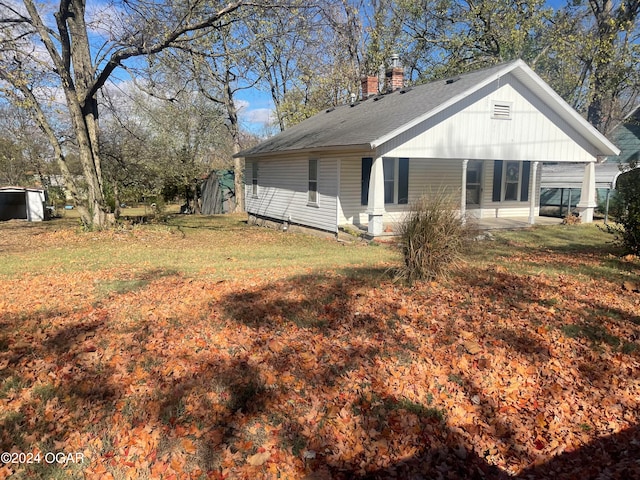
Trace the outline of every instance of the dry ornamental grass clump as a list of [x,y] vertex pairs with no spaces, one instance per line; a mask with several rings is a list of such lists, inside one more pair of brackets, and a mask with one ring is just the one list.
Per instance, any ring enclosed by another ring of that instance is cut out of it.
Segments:
[[402,254],[404,259],[404,265],[398,269],[398,277],[411,282],[418,280],[430,280],[445,275],[460,264],[462,258],[462,254],[472,235],[472,230],[456,209],[452,196],[443,191],[439,191],[431,195],[425,195],[412,205],[411,211],[399,227]]

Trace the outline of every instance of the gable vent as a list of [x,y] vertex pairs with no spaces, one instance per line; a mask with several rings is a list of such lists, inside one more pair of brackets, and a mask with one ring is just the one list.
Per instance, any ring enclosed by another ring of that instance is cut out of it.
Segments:
[[495,119],[511,119],[512,109],[512,104],[509,102],[503,102],[493,101],[492,104],[492,110],[491,117]]

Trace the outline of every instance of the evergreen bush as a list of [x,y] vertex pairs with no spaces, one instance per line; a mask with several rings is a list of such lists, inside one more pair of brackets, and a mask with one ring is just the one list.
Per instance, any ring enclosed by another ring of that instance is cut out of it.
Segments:
[[634,169],[620,176],[617,183],[616,201],[611,213],[616,223],[607,225],[605,230],[614,235],[615,241],[629,253],[637,255],[640,255],[640,169]]

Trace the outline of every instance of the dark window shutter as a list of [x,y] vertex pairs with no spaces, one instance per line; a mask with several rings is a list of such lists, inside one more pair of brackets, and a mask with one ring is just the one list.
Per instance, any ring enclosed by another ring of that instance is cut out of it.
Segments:
[[372,167],[373,158],[362,158],[361,179],[361,205],[368,205],[368,200],[369,186],[370,176]]
[[524,202],[529,200],[529,187],[530,179],[531,161],[524,161],[523,164],[521,182],[521,196],[520,200]]
[[498,160],[494,162],[493,187],[493,192],[492,199],[495,203],[501,201],[502,174],[503,166],[503,160]]
[[399,158],[398,181],[398,204],[408,204],[408,197],[409,175],[409,158]]

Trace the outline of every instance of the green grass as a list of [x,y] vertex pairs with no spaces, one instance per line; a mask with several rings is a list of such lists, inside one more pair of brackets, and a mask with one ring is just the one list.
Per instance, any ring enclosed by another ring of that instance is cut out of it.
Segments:
[[595,347],[603,343],[604,343],[616,349],[621,343],[620,338],[610,334],[604,327],[592,322],[578,325],[574,324],[563,325],[560,329],[567,338],[582,338],[588,340]]
[[[68,219],[59,219],[43,223],[33,228],[24,224],[0,224],[0,235],[20,234],[25,240],[14,245],[0,266],[0,275],[31,274],[36,275],[54,270],[65,273],[100,270],[106,267],[129,268],[136,278],[103,285],[102,292],[132,290],[143,286],[139,277],[150,271],[174,272],[189,276],[202,275],[218,279],[234,278],[244,273],[267,272],[274,269],[284,269],[295,275],[336,266],[369,265],[394,261],[398,258],[397,253],[385,248],[372,248],[363,244],[345,245],[330,239],[295,233],[284,233],[247,225],[245,215],[213,216],[186,216],[176,215],[163,224],[134,225],[106,233],[84,232]],[[72,233],[57,237],[60,231],[70,228]]]
[[[245,215],[195,216],[173,215],[165,223],[125,226],[108,233],[83,232],[73,217],[34,224],[0,222],[0,235],[17,235],[7,248],[3,248],[4,258],[0,265],[0,275],[32,274],[36,275],[53,271],[68,273],[99,270],[109,267],[130,269],[132,277],[111,281],[100,286],[101,294],[120,293],[143,288],[153,276],[176,274],[191,276],[202,275],[216,279],[230,279],[245,274],[269,276],[272,270],[285,270],[293,275],[325,270],[340,265],[346,275],[355,266],[371,268],[373,277],[381,272],[375,265],[396,265],[402,260],[394,248],[374,248],[366,243],[342,244],[330,239],[296,233],[282,233],[264,228],[247,225]],[[619,262],[619,252],[611,242],[611,236],[594,225],[558,226],[537,227],[519,230],[494,232],[495,241],[474,244],[466,260],[480,267],[499,263],[513,273],[558,275],[568,272],[563,262],[551,262],[541,265],[535,258],[552,253],[572,257],[598,252],[610,253],[609,257],[597,265],[571,265],[571,273],[619,281],[621,271],[631,268]],[[522,261],[512,261],[519,255],[530,255]]]
[[[588,278],[608,280],[618,283],[623,279],[623,274],[637,271],[637,264],[627,264],[621,260],[622,251],[612,243],[613,237],[602,230],[598,224],[538,226],[516,230],[501,230],[492,232],[495,240],[487,242],[480,242],[472,246],[468,258],[471,263],[484,267],[497,264],[512,273],[524,275],[537,275],[542,273],[552,276],[569,274],[582,276]],[[597,255],[600,261],[595,265],[591,262],[580,262],[580,257]]]
[[[103,442],[95,448],[94,458],[119,448],[110,423],[116,408],[129,424],[152,420],[166,430],[198,424],[212,430],[229,423],[224,440],[231,448],[240,438],[254,443],[243,459],[263,443],[264,435],[281,445],[298,459],[315,444],[298,423],[314,399],[323,395],[367,420],[366,428],[394,433],[403,417],[417,417],[425,433],[448,428],[455,393],[478,388],[493,371],[505,376],[498,359],[545,368],[547,355],[534,348],[562,335],[556,350],[570,354],[571,375],[603,383],[608,392],[611,371],[592,367],[591,356],[574,357],[590,347],[597,351],[638,355],[637,330],[639,320],[626,291],[615,291],[619,304],[591,294],[603,286],[613,291],[623,278],[640,273],[638,259],[622,259],[607,235],[592,225],[543,227],[494,233],[495,240],[475,243],[462,274],[468,276],[407,287],[395,284],[383,275],[403,260],[393,247],[356,242],[347,244],[304,234],[284,233],[247,225],[242,215],[222,216],[174,216],[165,223],[124,226],[110,232],[84,232],[70,218],[35,225],[0,221],[0,279],[9,286],[27,284],[30,288],[13,288],[9,311],[0,313],[0,357],[8,358],[21,368],[0,373],[0,400],[25,399],[20,412],[0,411],[0,431],[8,431],[4,441],[21,449],[54,446],[29,440],[34,433],[53,442],[64,438],[65,432],[50,433],[50,423],[42,421],[44,408],[60,405],[71,414],[62,426],[82,430]],[[398,379],[411,374],[413,364],[451,361],[428,385],[429,373],[420,390],[388,392],[384,378],[376,379],[377,361],[383,361]],[[460,328],[482,335],[491,362],[480,371],[458,369]],[[21,478],[81,478],[82,467],[73,465],[66,472],[52,465],[48,470],[25,469]],[[300,368],[299,353],[309,341],[319,346],[317,368]],[[49,380],[50,363],[78,368],[78,379]],[[543,272],[551,276],[572,276],[567,285],[590,294],[566,296],[559,281],[533,277]],[[193,375],[166,373],[173,357],[189,362]],[[478,319],[485,314],[520,323],[518,329]],[[118,379],[135,374],[130,388],[119,390]],[[113,379],[115,400],[98,380]],[[261,374],[271,372],[295,379],[284,383]],[[157,452],[169,451],[176,439],[163,440]],[[85,425],[85,410],[103,414]],[[238,418],[252,422],[250,433],[242,432]],[[321,422],[330,425],[337,413],[328,410]],[[272,339],[282,339],[282,348],[270,344]],[[203,463],[212,468],[219,460],[210,459]],[[240,332],[240,341],[225,341]],[[151,389],[139,397],[136,388]],[[206,406],[194,414],[194,403]],[[588,432],[591,423],[578,427]]]

